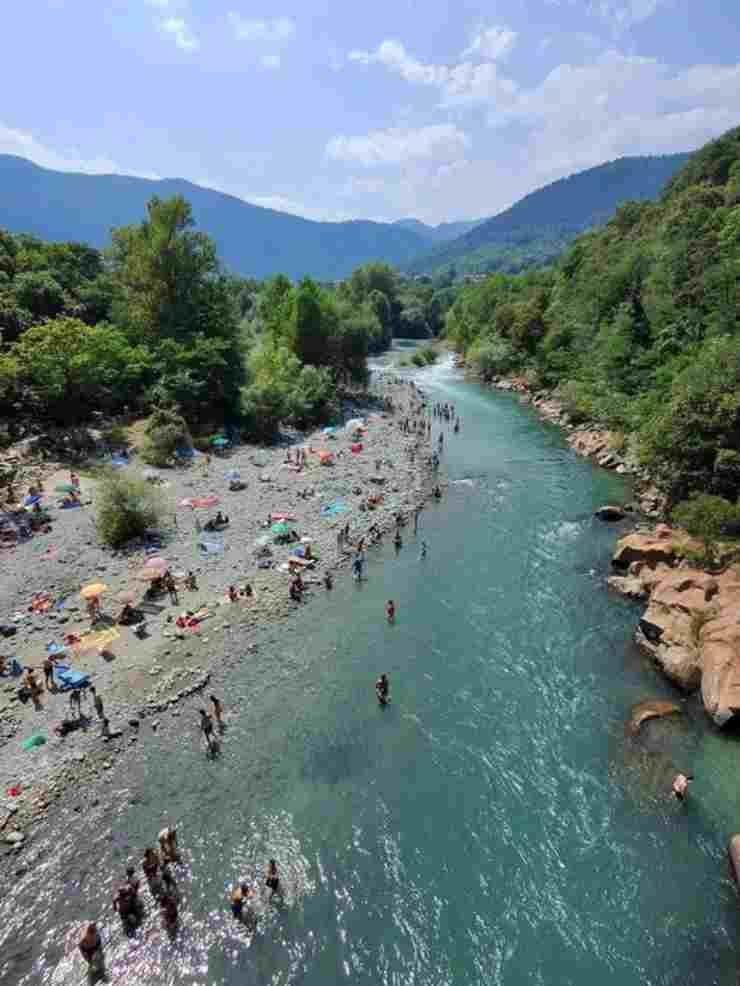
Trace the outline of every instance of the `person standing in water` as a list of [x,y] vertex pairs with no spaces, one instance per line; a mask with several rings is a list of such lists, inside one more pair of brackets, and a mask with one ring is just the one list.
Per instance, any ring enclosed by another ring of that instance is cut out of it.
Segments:
[[673,780],[672,785],[672,791],[673,795],[677,800],[682,801],[686,799],[688,792],[689,783],[694,779],[693,775],[689,775],[682,773],[678,773]]
[[213,752],[215,747],[215,743],[213,735],[213,721],[204,708],[199,709],[200,719],[200,728],[206,740],[209,752]]
[[376,695],[380,704],[384,705],[388,704],[390,700],[389,695],[389,683],[387,673],[382,673],[375,683],[375,687]]
[[394,601],[392,599],[387,601],[386,608],[386,612],[388,623],[390,624],[394,623],[395,619],[395,614],[396,610]]
[[428,546],[426,541],[422,540],[421,544],[420,559],[422,560],[427,557]]
[[278,873],[277,865],[275,859],[270,859],[268,864],[265,884],[273,894],[277,891],[280,883]]
[[81,936],[78,942],[78,949],[88,965],[91,974],[95,974],[101,970],[103,961],[102,942],[98,931],[96,922],[89,922],[83,927]]
[[210,700],[213,706],[213,715],[219,727],[223,726],[223,706],[220,700],[215,695],[211,695]]

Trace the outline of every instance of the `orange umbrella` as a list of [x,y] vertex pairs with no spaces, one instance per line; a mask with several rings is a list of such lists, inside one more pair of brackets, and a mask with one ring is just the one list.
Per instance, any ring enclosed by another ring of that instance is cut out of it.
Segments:
[[95,583],[84,587],[80,593],[81,597],[88,600],[100,596],[108,588],[106,584],[102,583]]

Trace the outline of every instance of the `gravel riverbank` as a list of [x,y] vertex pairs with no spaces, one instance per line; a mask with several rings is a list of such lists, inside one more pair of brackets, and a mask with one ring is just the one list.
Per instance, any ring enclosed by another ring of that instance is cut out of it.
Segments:
[[[430,441],[402,428],[403,421],[417,406],[418,396],[409,384],[387,379],[378,385],[372,401],[345,404],[344,419],[363,418],[367,424],[360,452],[352,452],[353,434],[340,424],[332,435],[321,430],[305,435],[285,435],[277,447],[239,446],[223,457],[199,458],[190,468],[159,470],[171,520],[160,551],[175,572],[194,571],[199,589],[191,592],[180,588],[177,604],[164,595],[146,609],[147,636],[140,641],[130,627],[117,627],[119,635],[102,654],[97,650],[71,656],[73,668],[88,673],[103,702],[114,738],[106,739],[90,702],[83,702],[84,727],[61,738],[52,729],[69,714],[69,691],[44,691],[37,705],[18,701],[19,678],[0,677],[0,851],[16,853],[68,786],[117,767],[117,756],[136,741],[141,729],[157,729],[159,715],[179,715],[178,703],[206,687],[212,671],[246,658],[260,629],[287,617],[324,589],[323,574],[335,569],[338,577],[351,577],[352,546],[375,524],[385,533],[394,528],[398,512],[410,519],[438,482],[429,462]],[[146,586],[135,578],[148,556],[141,545],[117,553],[98,544],[94,524],[96,482],[82,473],[82,509],[55,508],[54,486],[70,475],[50,466],[44,480],[45,502],[51,506],[52,530],[1,553],[0,621],[17,625],[17,635],[0,643],[0,651],[40,670],[48,642],[60,643],[67,632],[85,633],[91,629],[79,591],[86,582],[104,581],[103,612],[113,617],[122,605],[114,597],[129,589],[141,594]],[[256,544],[265,534],[268,514],[284,511],[299,536],[310,538],[318,564],[304,575],[309,585],[301,604],[289,599],[289,574],[282,569],[295,545],[270,544],[272,568],[257,568]],[[220,548],[204,554],[196,517],[203,522],[220,508],[230,521],[221,536],[207,539]],[[173,619],[185,609],[196,612],[204,606],[209,614],[197,632],[176,630]],[[183,498],[214,495],[221,501],[208,511],[179,506]],[[307,467],[296,473],[285,460],[288,448],[307,447]],[[35,592],[48,592],[54,603],[45,614],[28,612]],[[228,587],[250,582],[254,596],[229,603]],[[232,493],[224,474],[236,468],[246,488]],[[334,452],[334,466],[320,466],[318,451]],[[340,548],[337,534],[349,523],[350,545]],[[369,495],[384,497],[373,510],[361,509]],[[26,750],[22,744],[35,735],[46,741]],[[126,469],[139,473],[143,468],[134,455]]]

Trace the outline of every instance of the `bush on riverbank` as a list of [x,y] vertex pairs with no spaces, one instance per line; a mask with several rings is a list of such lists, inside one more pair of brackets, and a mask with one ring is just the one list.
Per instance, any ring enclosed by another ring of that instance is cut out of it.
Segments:
[[672,510],[672,519],[676,525],[684,529],[691,535],[702,541],[705,553],[703,562],[712,563],[715,559],[720,539],[736,536],[740,527],[740,507],[718,496],[703,494],[695,494]]
[[438,358],[438,351],[432,346],[424,346],[417,350],[411,357],[412,364],[418,367],[422,367],[434,364]]
[[142,537],[146,529],[159,527],[165,516],[165,505],[161,491],[141,478],[130,477],[121,472],[109,471],[100,476],[96,493],[96,528],[100,542],[117,549],[136,537]]
[[175,411],[170,409],[159,408],[153,412],[145,428],[145,440],[141,452],[141,457],[145,463],[159,467],[165,467],[173,464],[177,449],[191,449],[193,442],[187,425],[183,417]]

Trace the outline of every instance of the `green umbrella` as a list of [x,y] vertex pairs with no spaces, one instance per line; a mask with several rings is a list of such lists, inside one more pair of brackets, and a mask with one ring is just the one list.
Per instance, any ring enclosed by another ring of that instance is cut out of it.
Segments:
[[55,489],[56,492],[65,493],[70,493],[78,491],[77,487],[70,483],[61,483],[56,486]]
[[275,522],[271,527],[271,532],[276,535],[286,535],[290,533],[290,529],[289,525],[285,522]]

